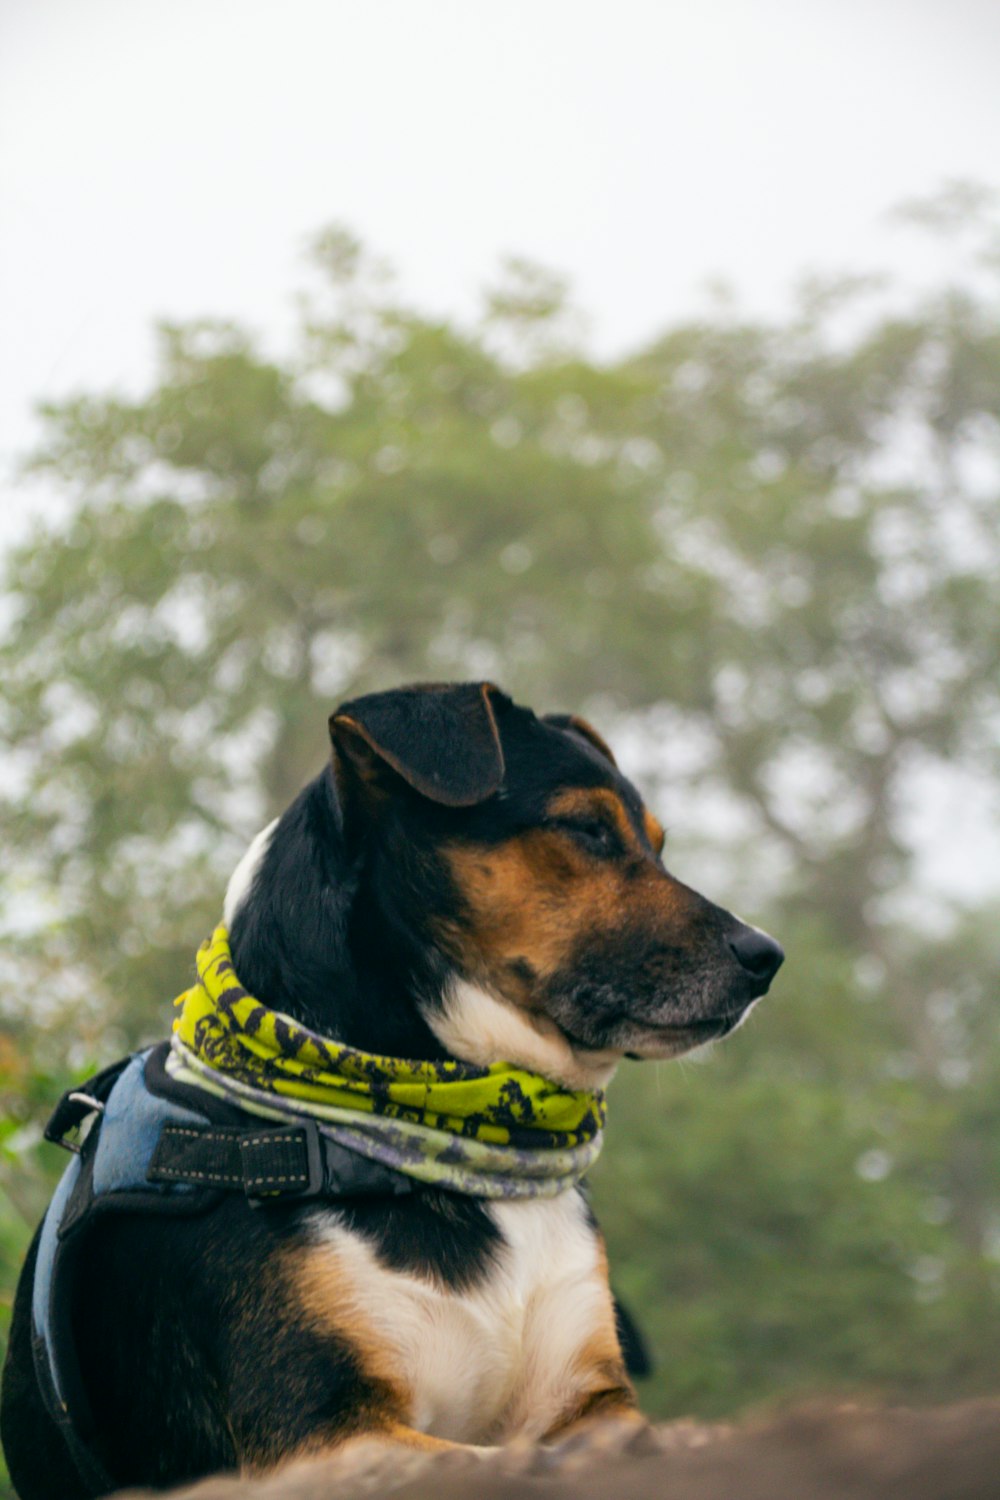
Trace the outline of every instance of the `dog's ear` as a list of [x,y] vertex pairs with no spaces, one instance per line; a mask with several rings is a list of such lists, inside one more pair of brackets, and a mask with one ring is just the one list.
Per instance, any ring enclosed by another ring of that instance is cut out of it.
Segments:
[[603,737],[584,719],[574,715],[554,713],[543,715],[544,722],[555,727],[574,734],[587,741],[617,769],[617,762],[613,753]]
[[494,705],[504,697],[491,683],[426,684],[367,695],[344,704],[331,717],[329,725],[335,756],[369,791],[389,791],[393,777],[399,777],[422,796],[451,808],[479,804],[498,790],[505,772]]

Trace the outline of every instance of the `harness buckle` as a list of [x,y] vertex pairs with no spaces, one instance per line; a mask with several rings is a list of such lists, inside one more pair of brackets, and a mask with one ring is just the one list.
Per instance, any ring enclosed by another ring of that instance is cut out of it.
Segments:
[[[73,1154],[79,1155],[95,1117],[103,1116],[106,1106],[103,1100],[83,1090],[73,1090],[65,1094],[45,1129],[45,1138]],[[68,1133],[77,1130],[78,1136],[76,1141],[67,1139]]]
[[69,1101],[83,1104],[89,1107],[90,1111],[101,1114],[105,1113],[105,1102],[82,1090],[70,1091],[67,1097]]

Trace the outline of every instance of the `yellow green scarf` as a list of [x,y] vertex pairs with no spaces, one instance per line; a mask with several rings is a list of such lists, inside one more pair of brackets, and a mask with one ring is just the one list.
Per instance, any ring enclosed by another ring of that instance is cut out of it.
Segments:
[[198,983],[179,997],[169,1068],[174,1076],[264,1117],[286,1119],[307,1116],[317,1120],[323,1133],[354,1150],[423,1181],[482,1197],[513,1198],[555,1195],[578,1182],[600,1152],[605,1112],[603,1092],[570,1091],[548,1079],[503,1062],[484,1067],[458,1061],[429,1062],[372,1055],[319,1035],[247,994],[235,974],[225,927],[220,926],[197,952]]

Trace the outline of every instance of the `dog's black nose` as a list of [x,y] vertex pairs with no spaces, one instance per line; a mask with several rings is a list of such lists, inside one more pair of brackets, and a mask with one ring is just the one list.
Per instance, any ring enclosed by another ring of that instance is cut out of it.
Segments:
[[744,926],[737,936],[729,938],[729,945],[743,968],[766,987],[773,979],[784,960],[785,955],[782,947],[766,933],[756,928]]

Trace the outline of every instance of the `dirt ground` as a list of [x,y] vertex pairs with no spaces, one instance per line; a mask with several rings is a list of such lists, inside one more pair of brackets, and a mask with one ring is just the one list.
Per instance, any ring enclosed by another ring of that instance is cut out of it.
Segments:
[[396,1500],[564,1500],[767,1500],[1000,1500],[1000,1400],[970,1402],[928,1410],[885,1409],[817,1403],[768,1421],[736,1426],[679,1422],[637,1432],[633,1427],[596,1427],[555,1448],[512,1446],[485,1458],[462,1452],[430,1454],[358,1442],[334,1457],[307,1460],[262,1478],[217,1478],[173,1493],[173,1500],[338,1500],[391,1496]]

